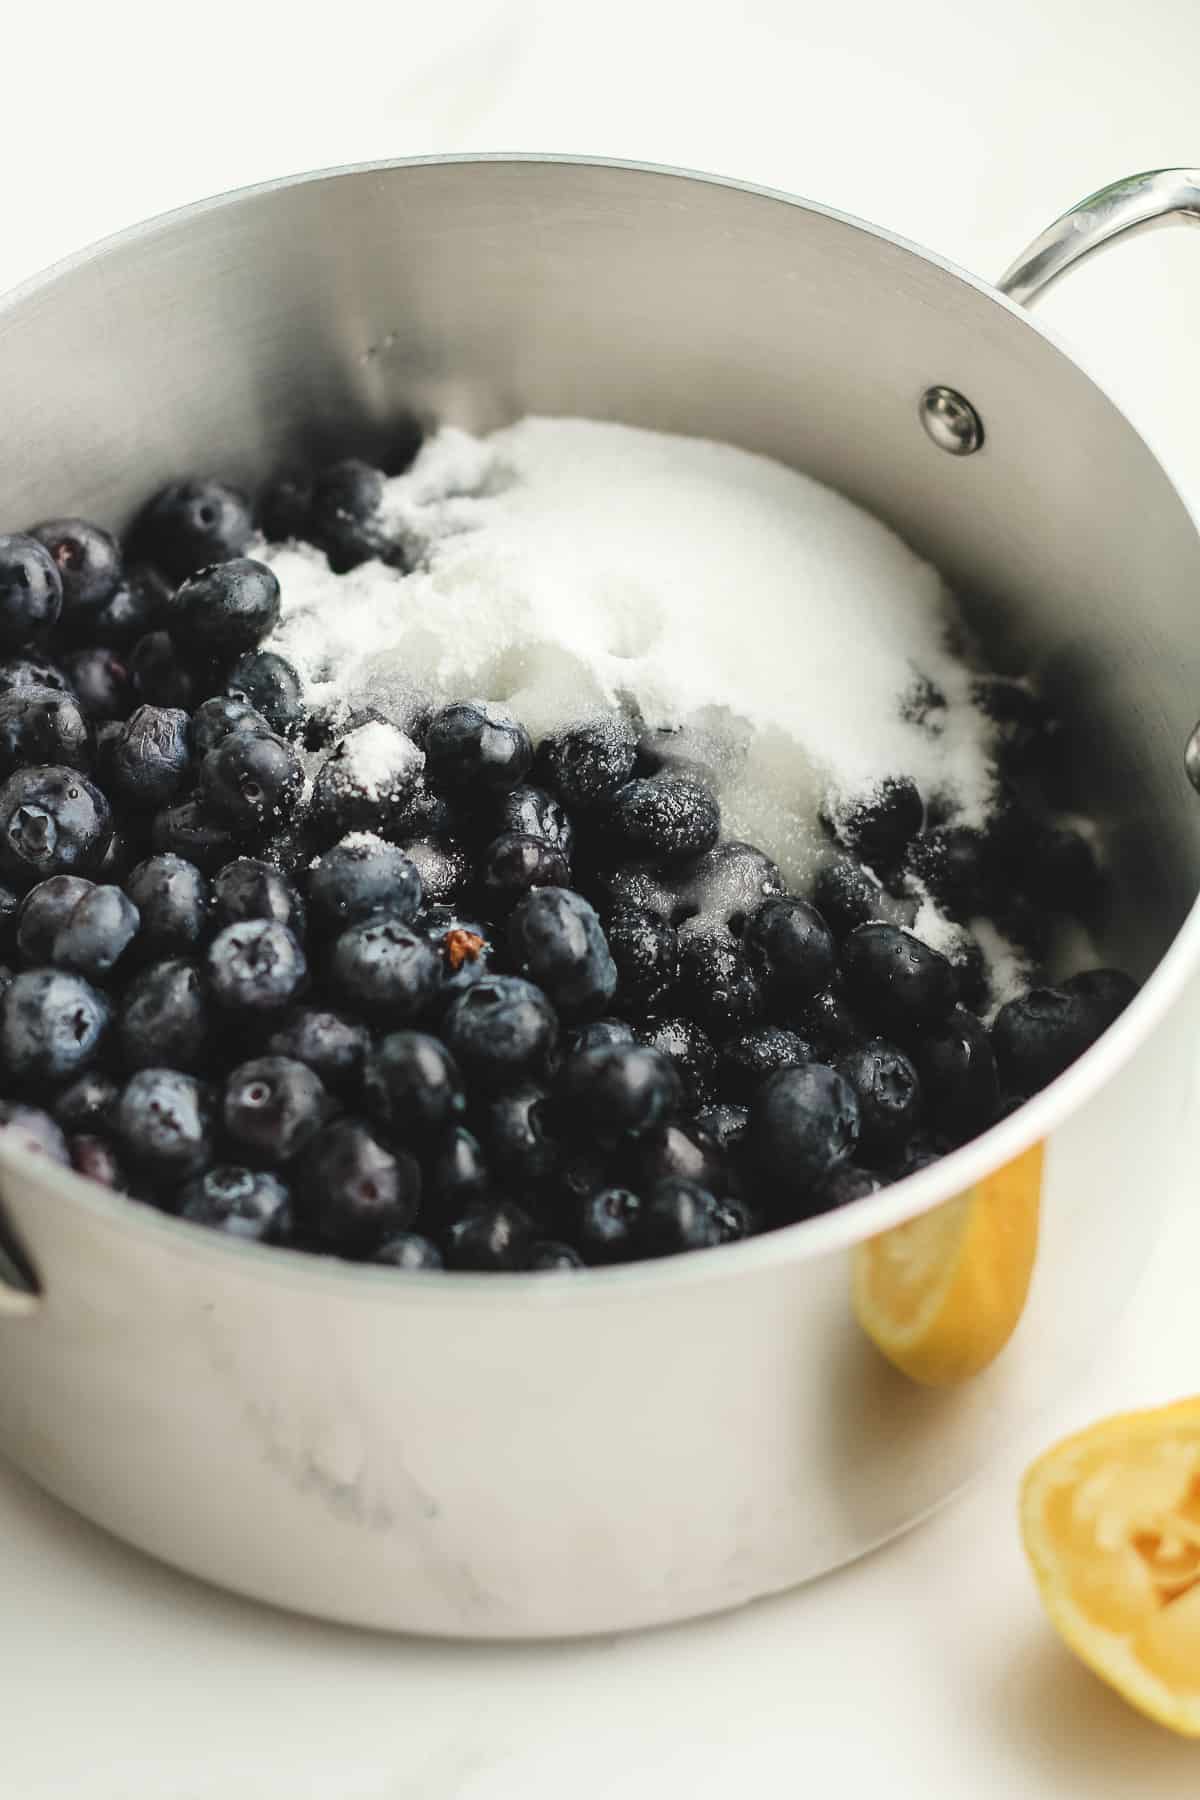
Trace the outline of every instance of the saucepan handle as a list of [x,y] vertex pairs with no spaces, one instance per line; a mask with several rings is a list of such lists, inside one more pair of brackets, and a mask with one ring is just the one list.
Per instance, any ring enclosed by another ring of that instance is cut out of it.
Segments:
[[1019,304],[1028,305],[1037,300],[1059,277],[1092,252],[1133,233],[1172,223],[1200,223],[1200,169],[1174,168],[1141,173],[1113,183],[1080,202],[1051,224],[1007,269],[997,284],[1000,291]]

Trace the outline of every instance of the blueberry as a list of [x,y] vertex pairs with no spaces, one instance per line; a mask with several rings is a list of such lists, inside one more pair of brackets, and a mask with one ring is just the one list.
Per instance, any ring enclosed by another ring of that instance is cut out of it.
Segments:
[[1024,870],[1026,891],[1036,905],[1047,910],[1086,917],[1094,913],[1101,890],[1102,879],[1091,844],[1079,831],[1063,827],[1048,827],[1039,833],[1036,852]]
[[879,1190],[882,1184],[878,1176],[863,1168],[845,1163],[826,1176],[809,1192],[803,1204],[803,1216],[807,1217],[837,1209],[866,1197]]
[[460,1216],[485,1199],[491,1188],[490,1172],[479,1141],[465,1126],[457,1125],[444,1135],[432,1149],[428,1163],[428,1187],[430,1203],[443,1215],[451,1218]]
[[483,892],[493,907],[503,909],[513,905],[532,889],[542,887],[565,887],[571,879],[570,867],[563,853],[540,838],[509,832],[494,839],[486,848],[480,862]]
[[946,1138],[924,1131],[917,1131],[887,1163],[883,1178],[887,1182],[898,1181],[935,1165],[953,1147]]
[[530,1271],[539,1272],[566,1271],[584,1267],[583,1259],[577,1250],[567,1244],[554,1240],[542,1240],[532,1245],[526,1266]]
[[406,839],[403,843],[404,852],[419,874],[425,899],[432,904],[444,904],[458,899],[469,885],[471,866],[466,852],[462,846],[450,838],[420,838],[414,840]]
[[141,705],[128,719],[108,758],[107,778],[115,797],[125,805],[138,810],[155,811],[165,806],[180,790],[189,772],[188,714],[180,709]]
[[116,1192],[129,1192],[129,1183],[115,1148],[107,1138],[93,1134],[75,1134],[68,1139],[68,1148],[71,1165],[77,1173],[99,1185]]
[[[419,773],[407,788],[389,814],[387,822],[389,835],[393,840],[405,846],[414,839],[431,839],[439,843],[458,842],[458,827],[465,822],[457,813],[449,799],[432,788],[423,773]],[[410,732],[405,734],[420,751],[421,746]]]
[[170,1067],[197,1074],[204,1070],[209,1057],[213,1025],[198,965],[184,958],[169,958],[151,964],[134,977],[122,996],[117,1024],[117,1036],[125,1068]]
[[231,1164],[220,1164],[191,1179],[179,1192],[177,1210],[180,1217],[230,1236],[255,1242],[271,1241],[282,1213],[289,1203],[289,1188],[275,1173]]
[[963,928],[945,941],[943,951],[955,974],[960,1003],[974,1011],[981,1012],[988,1006],[991,998],[991,978],[986,958],[979,942]]
[[438,966],[437,1004],[443,1005],[490,973],[494,947],[481,922],[465,920],[454,914],[448,916],[427,914],[418,922],[435,954]]
[[502,708],[484,700],[467,700],[447,705],[434,714],[427,732],[425,750],[429,779],[441,792],[484,798],[513,788],[522,783],[534,756],[526,728]]
[[761,909],[765,901],[786,894],[782,873],[772,859],[754,845],[738,840],[731,840],[716,845],[697,859],[685,873],[680,884],[682,904],[688,913],[710,924],[722,925],[735,935],[741,935],[749,916]]
[[348,1256],[371,1255],[383,1242],[410,1227],[418,1211],[421,1187],[419,1166],[407,1152],[387,1150],[361,1120],[343,1119],[326,1126],[306,1151],[296,1170],[294,1202],[299,1220],[322,1246]]
[[908,849],[907,866],[953,917],[968,918],[987,910],[990,879],[989,843],[986,834],[972,827],[949,825],[927,832],[913,840]]
[[303,724],[306,714],[301,680],[293,665],[277,652],[257,649],[242,656],[231,671],[227,685],[227,694],[244,702],[263,715],[272,730],[287,738],[293,737]]
[[195,477],[170,483],[153,496],[134,523],[130,533],[130,545],[135,555],[144,558],[172,580],[180,581],[206,565],[242,556],[254,532],[249,502],[241,491],[211,478]]
[[310,507],[310,527],[315,542],[325,550],[331,569],[341,575],[369,560],[377,558],[403,566],[398,545],[380,516],[385,484],[382,472],[361,460],[349,458],[324,468],[313,483]]
[[208,659],[235,658],[255,649],[274,629],[280,617],[280,586],[272,568],[250,558],[236,558],[203,567],[180,583],[165,608],[164,623],[177,644],[187,653]]
[[678,936],[673,926],[648,909],[617,905],[606,919],[605,932],[610,952],[617,971],[616,1005],[624,1012],[642,1015],[667,1009],[670,995],[678,974]]
[[760,1022],[765,1007],[762,986],[741,944],[721,930],[699,932],[680,943],[679,1010],[694,1019],[717,1040],[749,1031]]
[[607,716],[560,730],[543,740],[538,749],[538,769],[547,786],[572,810],[586,812],[605,807],[634,774],[637,758],[637,737],[632,727],[621,717]]
[[0,693],[8,693],[20,688],[43,687],[66,693],[71,693],[70,684],[61,666],[39,653],[27,652],[21,655],[12,655],[0,662]]
[[76,635],[83,635],[88,643],[120,649],[127,648],[153,628],[171,588],[154,570],[134,569],[117,587],[110,598],[97,611],[85,615],[77,621]]
[[576,869],[576,887],[588,896],[603,918],[608,919],[617,908],[629,906],[649,913],[675,925],[693,915],[693,908],[683,897],[682,886],[666,879],[661,873],[623,863],[618,865]]
[[445,1245],[446,1262],[451,1269],[487,1272],[511,1272],[527,1266],[534,1240],[533,1222],[524,1209],[510,1202],[502,1201],[482,1206],[453,1222],[448,1228]]
[[266,1048],[270,1054],[300,1061],[312,1069],[330,1092],[341,1095],[357,1092],[361,1086],[363,1071],[371,1041],[366,1027],[331,1011],[302,1007],[286,1015],[267,1040]]
[[654,862],[674,862],[691,859],[712,848],[720,830],[720,809],[709,788],[682,776],[666,775],[637,778],[627,783],[614,795],[606,821],[607,833],[622,854],[631,859]]
[[588,1195],[580,1205],[574,1221],[574,1236],[585,1263],[596,1265],[613,1264],[633,1259],[639,1253],[642,1215],[642,1206],[639,1195],[624,1187],[606,1186]]
[[50,553],[32,536],[20,534],[0,534],[0,650],[18,650],[53,627],[59,617],[63,602],[62,582],[58,569]]
[[499,1088],[543,1071],[557,1038],[557,1019],[543,991],[529,982],[515,977],[487,975],[454,998],[444,1016],[441,1028],[443,1037],[464,1074],[488,1088]]
[[43,766],[19,770],[0,785],[0,875],[22,889],[57,873],[90,874],[101,862],[112,838],[112,817],[105,795],[78,771],[63,766]]
[[381,1129],[404,1141],[427,1141],[455,1123],[464,1111],[466,1102],[461,1077],[453,1058],[440,1039],[418,1031],[406,1030],[389,1033],[371,1052],[366,1061],[364,1083],[366,1112]]
[[838,1069],[854,1089],[858,1101],[859,1142],[866,1156],[888,1158],[915,1132],[922,1114],[922,1088],[916,1067],[898,1046],[874,1037],[839,1058]]
[[513,833],[538,839],[560,853],[569,861],[575,843],[575,828],[560,800],[544,788],[522,784],[503,793],[499,799],[495,822],[499,833]]
[[747,1221],[744,1209],[736,1200],[718,1198],[697,1183],[677,1178],[668,1178],[656,1184],[642,1216],[640,1235],[645,1254],[656,1257],[716,1247],[747,1235]]
[[1060,983],[1062,991],[1072,997],[1083,1001],[1091,1012],[1097,1032],[1103,1030],[1113,1023],[1138,992],[1137,984],[1124,972],[1110,968],[1095,968],[1074,975]]
[[21,902],[17,918],[16,941],[22,960],[28,964],[44,964],[50,961],[54,941],[79,900],[93,889],[94,884],[83,877],[63,875],[48,878],[29,891]]
[[299,757],[281,737],[240,731],[229,735],[207,755],[200,769],[201,797],[210,812],[240,835],[257,841],[290,822],[303,796],[305,771]]
[[1059,727],[1044,703],[1025,682],[989,676],[977,679],[972,685],[975,704],[996,724],[1000,762],[1007,771],[1017,774],[1035,768],[1044,758]]
[[369,834],[352,834],[326,851],[309,874],[308,894],[315,924],[333,933],[382,912],[407,923],[412,921],[420,910],[424,887],[416,864],[407,853]]
[[370,1260],[374,1263],[409,1271],[444,1269],[444,1260],[436,1245],[429,1239],[415,1232],[404,1232],[391,1237],[374,1252]]
[[563,1104],[582,1132],[603,1142],[644,1136],[667,1122],[681,1105],[681,1084],[670,1059],[660,1052],[640,1045],[615,1044],[575,1052],[565,1060],[559,1081]]
[[1029,1096],[1057,1077],[1095,1042],[1107,1025],[1105,1019],[1086,994],[1045,987],[1037,987],[1002,1006],[992,1026],[992,1045],[1001,1082],[1007,1092]]
[[229,735],[241,729],[269,735],[271,728],[264,716],[245,700],[223,694],[209,697],[196,708],[190,720],[189,736],[192,754],[198,764]]
[[63,659],[63,668],[71,685],[81,714],[94,721],[125,718],[132,706],[133,693],[128,666],[116,650],[100,645],[67,653]]
[[800,1031],[812,1040],[826,1060],[860,1041],[870,1033],[850,1004],[839,978],[815,995],[798,1010],[796,1022]]
[[122,961],[139,932],[139,915],[136,907],[118,887],[109,885],[91,886],[78,900],[54,935],[50,959],[56,966],[70,969],[94,982],[104,982]]
[[567,1055],[616,1044],[631,1045],[636,1041],[632,1026],[624,1020],[600,1019],[584,1024],[573,1031],[566,1046]]
[[74,1134],[106,1135],[114,1129],[120,1087],[112,1077],[93,1068],[85,1072],[57,1095],[53,1104],[54,1119],[64,1132]]
[[617,974],[598,916],[586,900],[573,890],[553,886],[533,890],[516,906],[509,923],[509,947],[521,973],[539,985],[563,1015],[577,1017],[601,1011],[616,989]]
[[87,719],[75,697],[49,688],[25,687],[0,695],[0,776],[37,764],[49,764],[87,771],[92,765],[91,739]]
[[151,842],[158,861],[168,857],[191,863],[204,875],[212,875],[237,854],[237,845],[233,833],[227,825],[215,819],[196,797],[191,797],[156,814],[151,827]]
[[736,1104],[748,1104],[764,1079],[778,1069],[795,1067],[818,1060],[813,1045],[793,1031],[777,1026],[761,1027],[725,1043],[720,1052],[717,1067],[717,1087],[722,1097]]
[[680,1082],[685,1106],[693,1111],[709,1100],[716,1067],[716,1052],[708,1036],[693,1019],[676,1016],[651,1021],[639,1029],[637,1035],[640,1042],[666,1056],[674,1068]]
[[437,991],[440,973],[437,956],[425,937],[400,920],[384,915],[363,920],[344,931],[334,942],[329,967],[330,990],[337,1003],[343,1003],[382,1023],[398,1025],[414,1019],[423,1011]]
[[9,955],[15,946],[18,914],[22,903],[20,897],[10,888],[0,884],[0,952]]
[[786,896],[769,899],[747,919],[743,939],[746,957],[768,989],[772,1006],[790,1006],[804,1002],[829,985],[834,970],[835,950],[833,935],[819,911],[804,900]]
[[342,738],[321,766],[314,785],[313,814],[330,840],[352,833],[386,829],[400,831],[400,819],[422,773],[422,753],[407,735],[387,722],[377,721],[362,725]]
[[300,471],[285,469],[274,476],[265,486],[257,498],[257,516],[259,529],[268,542],[278,544],[308,539],[312,526],[311,518],[313,482],[310,476]]
[[701,1108],[697,1114],[695,1122],[699,1130],[707,1138],[713,1140],[726,1155],[737,1152],[744,1142],[749,1122],[749,1112],[746,1106],[724,1102]]
[[266,1013],[278,1010],[291,1003],[305,983],[307,968],[304,952],[292,931],[274,920],[252,919],[225,927],[217,936],[208,950],[206,965],[211,991],[220,1005],[235,1012]]
[[0,1133],[10,1133],[9,1143],[14,1142],[26,1152],[46,1157],[63,1166],[70,1166],[69,1150],[62,1130],[53,1118],[43,1110],[0,1098]]
[[155,855],[139,863],[126,878],[125,891],[140,913],[138,952],[148,957],[186,955],[196,950],[207,931],[210,909],[210,883],[194,864],[177,855]]
[[997,1116],[999,1097],[997,1069],[988,1030],[975,1015],[959,1005],[943,1022],[921,1033],[914,1043],[914,1057],[922,1082],[926,1113],[933,1126],[957,1144],[987,1128]]
[[545,1204],[552,1214],[567,1223],[578,1214],[584,1203],[612,1181],[607,1151],[597,1144],[580,1144],[577,1138],[564,1137],[558,1162],[545,1195]]
[[253,1059],[234,1068],[226,1078],[222,1107],[222,1120],[226,1134],[249,1161],[269,1165],[284,1163],[304,1151],[327,1121],[332,1108],[320,1078],[303,1063],[284,1057],[269,1056]]
[[543,1184],[554,1174],[559,1158],[559,1149],[550,1129],[552,1112],[546,1089],[538,1082],[526,1081],[492,1096],[481,1105],[478,1115],[479,1128],[489,1165],[506,1185],[525,1191]]
[[216,930],[251,919],[272,920],[287,927],[298,940],[303,941],[306,919],[304,903],[294,884],[277,869],[262,860],[244,857],[225,865],[213,878],[211,893],[211,918]]
[[635,1143],[628,1164],[636,1190],[647,1194],[662,1180],[679,1179],[695,1183],[717,1194],[729,1194],[737,1185],[736,1176],[721,1145],[695,1122],[676,1121],[666,1125],[648,1137]]
[[958,984],[950,961],[909,932],[888,924],[870,923],[853,931],[842,946],[842,973],[849,999],[871,1022],[903,1039],[914,1031],[946,1017],[958,999]]
[[155,1067],[140,1070],[129,1079],[117,1107],[117,1131],[129,1159],[150,1178],[174,1184],[203,1169],[209,1163],[211,1152],[210,1108],[207,1092],[196,1079],[177,1070]]
[[41,523],[32,527],[30,533],[50,555],[60,578],[63,624],[84,623],[106,606],[116,593],[122,578],[121,552],[116,540],[109,532],[89,521],[78,518],[62,518]]
[[853,1155],[860,1129],[860,1109],[855,1089],[843,1075],[827,1065],[812,1063],[774,1073],[760,1086],[751,1104],[747,1146],[773,1211],[794,1217],[797,1197]]
[[910,777],[885,777],[872,792],[848,800],[827,800],[821,810],[822,820],[840,844],[861,857],[876,870],[887,871],[899,864],[909,843],[921,830],[925,822],[925,808],[920,792]]
[[129,659],[129,668],[134,689],[141,700],[159,707],[189,710],[197,697],[196,678],[184,663],[170,634],[164,630],[154,630],[141,637],[132,648]]
[[846,855],[835,855],[820,867],[814,880],[813,901],[820,915],[836,938],[843,938],[860,925],[880,920],[898,924],[911,924],[916,912],[915,906],[907,907],[907,917],[897,917],[895,902],[872,872],[854,858]]

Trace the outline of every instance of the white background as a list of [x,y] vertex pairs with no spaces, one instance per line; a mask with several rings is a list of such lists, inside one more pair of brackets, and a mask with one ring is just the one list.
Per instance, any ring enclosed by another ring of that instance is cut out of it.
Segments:
[[[392,1641],[304,1623],[220,1596],[138,1558],[0,1470],[0,1792],[17,1800],[242,1800],[450,1800],[694,1796],[886,1793],[889,1799],[1192,1800],[1200,1789],[1200,1752],[1139,1720],[1063,1653],[1041,1618],[1015,1535],[1018,1472],[1042,1442],[1103,1412],[1200,1389],[1200,1225],[1186,1144],[1174,1214],[1132,1311],[1117,1325],[1102,1367],[1028,1442],[1002,1449],[987,1477],[944,1515],[845,1573],[732,1617],[620,1641],[507,1649]],[[4,286],[101,233],[210,191],[319,164],[449,150],[524,149],[594,152],[697,166],[792,189],[884,223],[989,275],[1063,207],[1119,174],[1200,158],[1200,9],[1193,0],[905,0],[656,4],[654,0],[455,0],[455,5],[127,6],[111,5],[6,8],[2,56],[0,281]],[[1134,244],[1070,281],[1043,309],[1145,429],[1194,503],[1200,502],[1200,237],[1177,231]]]

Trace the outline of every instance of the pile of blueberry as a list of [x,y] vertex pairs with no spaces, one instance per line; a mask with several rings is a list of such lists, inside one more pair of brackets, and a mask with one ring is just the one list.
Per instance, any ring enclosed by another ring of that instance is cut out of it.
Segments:
[[229,1235],[412,1269],[569,1269],[714,1246],[843,1205],[926,1164],[1000,1118],[1092,1044],[1134,992],[1124,974],[1095,970],[1006,1004],[988,1029],[985,962],[967,930],[949,957],[912,934],[918,880],[961,920],[987,915],[1036,948],[1055,913],[1084,910],[1098,877],[1085,839],[1048,822],[1028,797],[1054,728],[1026,686],[993,680],[980,690],[1000,729],[1012,790],[986,833],[940,822],[906,778],[829,817],[831,851],[810,895],[788,894],[775,863],[755,846],[723,839],[714,776],[690,733],[652,730],[616,711],[534,743],[519,721],[482,700],[331,718],[308,710],[296,670],[263,645],[280,616],[274,573],[246,554],[257,530],[310,538],[340,570],[390,550],[372,532],[378,472],[349,462],[308,484],[277,483],[256,514],[238,491],[209,479],[175,482],[152,499],[123,545],[94,523],[61,518],[0,539],[0,1121],[44,1154],[137,1199]]

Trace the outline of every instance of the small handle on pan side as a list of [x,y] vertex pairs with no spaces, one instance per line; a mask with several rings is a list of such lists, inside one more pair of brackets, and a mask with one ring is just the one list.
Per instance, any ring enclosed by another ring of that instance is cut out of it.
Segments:
[[1012,263],[996,284],[1000,291],[1016,302],[1027,306],[1037,300],[1059,277],[1089,254],[1127,235],[1167,224],[1200,222],[1200,169],[1177,168],[1144,172],[1113,183],[1086,198],[1055,221]]

